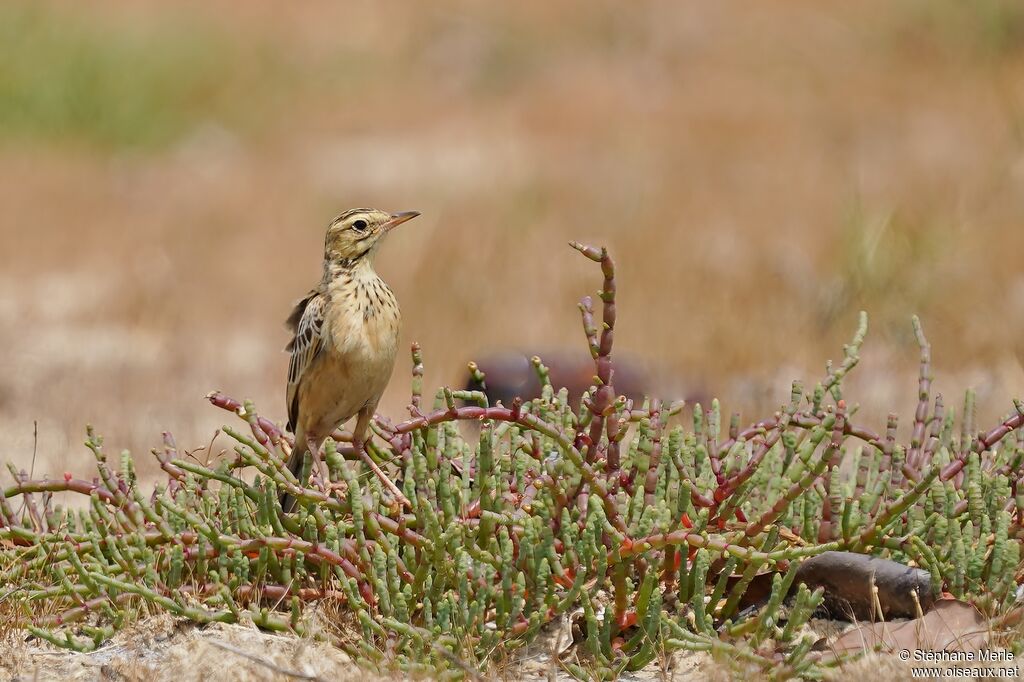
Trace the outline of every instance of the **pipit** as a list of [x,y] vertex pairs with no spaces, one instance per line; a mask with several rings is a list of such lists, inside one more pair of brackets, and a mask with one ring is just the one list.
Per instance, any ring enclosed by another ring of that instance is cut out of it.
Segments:
[[[334,430],[354,416],[358,418],[352,432],[355,451],[371,464],[365,452],[365,439],[371,419],[391,376],[396,356],[401,318],[395,294],[373,269],[373,258],[383,239],[393,228],[417,216],[418,212],[389,213],[373,209],[356,208],[346,211],[332,221],[326,234],[322,279],[318,285],[297,303],[286,323],[295,336],[285,349],[291,352],[287,385],[288,427],[295,435],[295,444],[288,462],[289,469],[297,476],[302,468],[305,454],[309,452],[320,471],[325,471],[318,454],[321,444]],[[284,511],[292,511],[295,499],[285,494],[281,500]]]

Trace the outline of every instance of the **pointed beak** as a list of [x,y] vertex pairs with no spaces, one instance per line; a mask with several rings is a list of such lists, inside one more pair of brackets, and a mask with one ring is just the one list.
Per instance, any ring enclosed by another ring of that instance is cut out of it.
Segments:
[[390,220],[384,224],[385,231],[389,231],[397,226],[414,218],[420,215],[420,213],[416,211],[408,211],[394,214],[391,215]]

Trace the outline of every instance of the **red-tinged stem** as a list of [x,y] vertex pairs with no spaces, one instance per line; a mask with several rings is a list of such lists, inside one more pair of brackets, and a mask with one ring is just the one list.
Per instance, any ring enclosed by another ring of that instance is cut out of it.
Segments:
[[[856,437],[883,451],[883,465],[886,457],[891,460],[892,450],[895,443],[896,422],[895,415],[889,415],[887,426],[887,435],[883,437],[869,429],[859,426],[847,421],[843,431],[844,435]],[[1007,419],[976,440],[973,450],[980,452],[989,449],[1011,432],[1024,426],[1024,413],[1018,412]],[[739,432],[739,438],[751,438],[759,432],[777,426],[778,418],[770,418],[759,422]],[[806,413],[797,413],[790,423],[803,428],[810,428],[820,424],[821,419]],[[731,439],[718,446],[718,452],[724,455],[735,443]],[[955,475],[966,463],[966,459],[958,465],[959,458],[948,465]],[[947,480],[951,477],[944,474],[941,480]]]
[[[898,425],[898,415],[890,413],[887,419],[886,433],[884,442],[881,448],[882,455],[881,466],[881,471],[888,471],[892,469],[892,457],[895,450]],[[901,470],[894,471],[890,482],[893,487],[898,488],[902,487]],[[883,496],[881,494],[875,504],[880,503]]]
[[818,542],[825,542],[836,537],[838,529],[833,518],[832,500],[831,491],[832,471],[840,466],[842,455],[843,430],[845,425],[846,407],[844,400],[839,400],[831,439],[828,449],[829,455],[823,477],[825,496],[822,512],[822,522],[819,528]]
[[[589,433],[589,444],[585,452],[587,462],[592,463],[598,460],[605,413],[613,401],[612,389],[598,377],[598,386],[591,399],[585,400],[584,404],[591,414],[591,421]],[[593,305],[591,296],[585,296],[579,304],[584,328],[595,364],[600,371],[600,342],[598,341],[593,319]]]
[[769,431],[765,439],[746,466],[742,470],[725,481],[714,494],[714,499],[724,500],[735,492],[756,470],[766,455],[778,441],[785,427],[785,418],[783,422]]
[[896,518],[903,513],[918,499],[927,492],[929,486],[939,476],[938,465],[934,464],[932,468],[915,486],[904,492],[902,496],[889,502],[884,509],[872,518],[871,524],[847,547],[851,551],[861,551],[869,545],[876,544],[882,531]]
[[1018,412],[1005,420],[986,434],[978,439],[976,447],[976,451],[980,453],[991,448],[1011,432],[1024,426],[1024,412]]
[[925,462],[930,462],[938,447],[945,414],[943,397],[941,393],[936,395],[933,413],[929,423],[929,427],[927,432],[924,453],[926,458]]
[[111,504],[116,504],[116,497],[110,491],[96,483],[79,479],[62,479],[58,480],[30,480],[20,481],[4,489],[3,494],[5,498],[10,498],[20,494],[29,494],[39,492],[74,492],[88,496],[95,492],[104,503]]
[[728,449],[720,450],[718,443],[718,439],[717,428],[714,428],[713,415],[715,411],[711,408],[706,408],[704,418],[704,427],[706,431],[706,448],[710,460],[711,468],[716,480],[716,484],[720,485],[724,483],[724,477],[722,473],[722,458],[728,453]]
[[627,588],[626,579],[627,564],[624,562],[620,562],[612,568],[612,575],[611,580],[613,588],[614,612],[614,623],[618,624],[622,623],[628,606],[628,600],[629,592]]
[[842,542],[831,542],[801,547],[790,546],[785,549],[771,552],[762,552],[747,546],[733,544],[720,537],[710,536],[684,529],[680,529],[672,532],[656,534],[635,540],[619,549],[619,556],[624,559],[633,557],[647,551],[666,548],[670,546],[679,547],[686,545],[695,548],[706,548],[722,554],[729,554],[745,561],[764,563],[769,562],[781,562],[807,556],[813,556],[826,551],[838,549],[842,546]]
[[531,502],[535,498],[539,485],[550,489],[555,502],[555,508],[552,513],[552,519],[556,526],[560,523],[561,514],[561,510],[569,505],[569,500],[566,494],[550,474],[545,473],[535,477],[527,486],[522,497],[522,506]]
[[376,512],[369,513],[380,526],[384,530],[391,534],[399,537],[416,548],[421,549],[426,546],[427,540],[425,537],[406,527],[401,529],[399,523],[393,519]]
[[915,470],[919,469],[922,464],[925,431],[928,420],[928,410],[930,402],[931,379],[930,372],[931,352],[930,345],[925,337],[919,321],[915,316],[914,321],[914,330],[920,349],[920,367],[918,391],[918,403],[911,438],[911,446],[907,454],[907,463]]
[[[241,539],[227,535],[221,535],[219,545],[244,552],[255,551],[264,546],[277,551],[301,551],[314,562],[321,561],[340,566],[351,578],[362,579],[362,574],[353,562],[360,562],[354,540],[343,540],[342,549],[348,558],[342,556],[320,544],[289,537],[270,537]],[[190,559],[199,558],[198,550],[194,549],[200,535],[189,530],[169,537],[159,531],[151,530],[141,534],[146,545],[177,544],[184,548],[186,557]],[[367,512],[379,525],[383,531],[397,536],[414,547],[423,548],[427,539],[408,528],[399,528],[399,523],[376,512]],[[41,534],[32,533],[26,529],[18,529],[16,534],[13,530],[3,534],[11,533],[10,539],[17,544],[38,544]],[[93,546],[87,536],[74,536],[66,534],[60,538],[70,543],[70,551],[89,551]],[[203,557],[214,558],[220,554],[216,544],[204,544]],[[399,561],[399,571],[404,582],[412,582],[413,577]],[[111,540],[104,537],[99,540],[101,547]],[[368,542],[372,547],[376,542]]]
[[[618,418],[613,414],[611,418],[606,420],[606,431],[608,444],[607,449],[607,463],[608,479],[613,485],[621,478],[616,473],[620,471],[621,465],[621,443],[626,434],[628,428],[623,421]],[[632,487],[629,492],[632,493]]]
[[418,342],[414,341],[411,345],[411,356],[413,364],[412,371],[412,382],[410,402],[410,413],[414,416],[418,414],[420,409],[422,394],[422,387],[424,371],[421,348]]
[[339,566],[348,576],[357,580],[363,580],[363,574],[347,559],[320,544],[289,538],[256,538],[238,544],[236,547],[242,552],[256,550],[265,545],[273,549],[284,550],[302,551],[307,559],[311,559],[316,563],[322,561],[326,563]]
[[671,456],[678,472],[680,485],[686,488],[689,492],[692,504],[696,507],[711,508],[716,507],[716,502],[712,499],[699,492],[689,477],[685,466],[678,455],[673,453]]
[[[232,549],[242,552],[254,552],[265,546],[278,552],[289,553],[300,551],[309,559],[315,563],[323,562],[341,567],[346,574],[358,580],[363,578],[361,571],[348,559],[327,548],[320,544],[294,538],[271,537],[246,539],[242,540],[228,536],[222,536],[222,542]],[[193,533],[183,533],[176,538],[185,546],[185,555],[187,559],[208,558],[216,558],[220,553],[216,547],[209,544],[202,545],[202,553],[195,544],[199,536]],[[358,554],[352,542],[346,542],[344,551],[355,560],[359,560]]]
[[[224,394],[218,391],[214,391],[206,396],[213,405],[234,413],[240,416],[248,421],[243,403]],[[272,439],[281,439],[284,435],[277,426],[268,420],[262,417],[257,417],[256,422],[261,430]]]
[[718,456],[724,456],[732,448],[739,439],[749,441],[756,436],[767,432],[772,429],[776,428],[779,424],[780,417],[777,415],[773,417],[759,421],[740,431],[734,436],[730,436],[730,438],[718,446]]
[[696,507],[713,508],[717,506],[717,503],[711,498],[698,492],[694,486],[690,488],[691,501]]
[[644,483],[645,505],[650,506],[655,505],[655,495],[659,477],[658,473],[662,452],[662,435],[661,402],[658,398],[651,401],[649,414],[652,431],[652,447]]
[[665,550],[662,562],[662,568],[661,581],[663,585],[663,592],[667,594],[671,593],[674,587],[677,574],[676,560],[678,552],[675,546],[667,546]]
[[[304,601],[310,601],[327,598],[346,600],[347,596],[344,592],[336,590],[328,590],[317,588],[297,588],[281,585],[248,585],[241,585],[233,590],[233,596],[239,600],[256,599],[263,601],[278,601],[289,596],[297,596]],[[183,586],[173,591],[177,593],[196,594],[207,596],[218,593],[222,588],[222,584],[216,583],[209,583],[198,587],[190,586]]]
[[[975,440],[974,451],[980,453],[990,449],[1011,432],[1024,426],[1024,412],[1019,411],[1005,420],[999,425],[991,430],[987,434],[981,435]],[[967,462],[967,452],[964,457],[959,457],[948,464],[940,474],[940,480],[946,481],[954,477],[963,469]],[[963,501],[964,509],[967,501]]]
[[[291,588],[280,585],[241,585],[233,590],[233,596],[240,600],[257,599],[261,601],[277,602],[289,596],[295,595],[305,602],[328,598],[346,600],[347,596],[344,592],[333,590],[325,590],[317,588]],[[125,591],[112,598],[105,595],[83,602],[80,606],[69,609],[60,614],[42,619],[36,623],[43,627],[56,627],[79,621],[95,612],[106,603],[121,604],[138,596]],[[199,586],[185,585],[172,589],[161,586],[156,591],[165,596],[187,594],[205,596],[216,594],[222,589],[223,585],[218,583],[209,583]]]
[[[593,445],[588,449],[586,460],[590,465],[598,460],[599,445],[608,410],[614,400],[612,353],[616,317],[616,290],[614,262],[607,250],[572,242],[572,247],[594,262],[600,263],[604,280],[599,295],[603,303],[602,312],[602,327],[599,340],[595,339],[596,331],[593,321],[592,299],[586,296],[580,305],[585,329],[595,362],[598,387],[590,408],[593,417],[589,434]],[[606,455],[608,476],[613,480],[617,478],[620,466],[618,442],[610,436]]]
[[178,458],[178,454],[176,444],[172,435],[170,432],[163,432],[164,449],[162,454],[160,450],[154,448],[152,452],[156,457],[162,469],[172,478],[177,480],[181,480],[185,478],[185,471],[171,462]]
[[[514,624],[509,633],[514,637],[522,635],[530,629],[530,622],[524,619]],[[547,624],[553,620],[558,616],[558,612],[550,606],[545,613],[541,625]]]
[[529,413],[520,413],[516,415],[510,408],[496,407],[463,406],[450,409],[443,408],[419,417],[407,420],[394,426],[396,434],[404,434],[425,427],[456,420],[478,420],[487,419],[515,423],[527,429],[539,432],[555,440],[566,455],[580,471],[584,481],[589,485],[591,490],[602,499],[607,519],[621,532],[626,533],[625,525],[621,518],[616,504],[608,490],[606,483],[583,458],[580,452],[560,430]]
[[745,537],[752,538],[762,533],[767,526],[774,522],[795,499],[807,491],[832,459],[833,454],[832,450],[841,446],[841,438],[836,446],[838,428],[834,428],[832,439],[815,466],[808,468],[797,482],[793,483],[784,495],[776,501],[772,508],[768,510],[758,519],[748,524],[744,531]]
[[82,602],[79,606],[74,607],[56,615],[48,617],[36,622],[41,627],[55,627],[79,621],[95,612],[102,606],[108,603],[121,604],[137,596],[133,593],[121,593],[112,599],[105,595]]
[[[739,432],[737,439],[730,439],[718,445],[717,450],[719,456],[724,456],[735,443],[738,438],[749,440],[755,436],[778,426],[782,417],[776,416],[756,423]],[[844,435],[858,438],[879,449],[884,449],[885,445],[883,438],[873,431],[847,421],[844,427]],[[791,425],[806,429],[812,428],[821,424],[821,419],[808,413],[795,413],[789,421]]]

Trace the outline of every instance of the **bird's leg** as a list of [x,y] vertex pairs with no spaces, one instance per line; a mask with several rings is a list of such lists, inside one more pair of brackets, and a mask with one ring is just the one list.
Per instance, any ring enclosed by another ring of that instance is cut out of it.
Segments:
[[365,445],[370,423],[376,406],[366,406],[358,412],[357,420],[353,433],[352,445],[356,453],[361,457],[365,452]]
[[326,464],[319,452],[322,440],[313,436],[307,436],[307,443],[308,451],[313,461],[314,469],[321,480],[322,487],[325,489],[329,481],[329,477]]
[[381,482],[406,509],[412,510],[412,504],[408,499],[380,467],[376,464],[367,451],[365,444],[365,439],[376,405],[363,407],[358,414],[356,426],[353,432],[353,447],[358,457],[371,469]]

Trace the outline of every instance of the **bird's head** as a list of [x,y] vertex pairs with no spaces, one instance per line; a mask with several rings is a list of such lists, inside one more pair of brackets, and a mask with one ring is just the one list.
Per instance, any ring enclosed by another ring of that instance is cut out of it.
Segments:
[[375,209],[358,208],[346,211],[333,220],[328,228],[325,243],[325,258],[342,266],[349,266],[368,256],[372,256],[384,237],[395,227],[419,215],[416,211],[390,213]]

